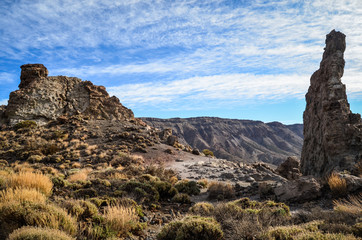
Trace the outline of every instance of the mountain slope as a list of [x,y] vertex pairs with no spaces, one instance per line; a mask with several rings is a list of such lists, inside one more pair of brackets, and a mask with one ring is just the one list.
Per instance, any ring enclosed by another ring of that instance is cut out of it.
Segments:
[[226,119],[211,117],[198,117],[196,118],[188,118],[184,119],[178,118],[167,119],[145,118],[141,119],[151,126],[162,129],[168,128],[172,128],[174,135],[178,136],[181,143],[188,144],[199,149],[211,149],[217,157],[234,161],[253,162],[261,161],[277,165],[279,164],[289,156],[293,155],[300,156],[303,140],[303,124],[285,125],[278,122],[264,123],[260,121]]

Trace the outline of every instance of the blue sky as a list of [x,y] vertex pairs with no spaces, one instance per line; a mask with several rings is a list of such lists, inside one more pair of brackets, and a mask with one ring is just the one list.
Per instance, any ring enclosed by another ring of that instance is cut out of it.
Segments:
[[318,69],[324,47],[325,35],[334,29],[347,34],[346,66],[343,81],[346,85],[352,111],[362,113],[362,1],[356,0],[345,1],[341,0],[289,1],[203,0],[129,0],[125,1],[103,0],[0,0],[0,104],[6,104],[10,92],[16,90],[19,83],[20,65],[28,63],[43,63],[48,69],[51,76],[62,75],[78,77],[106,87],[110,94],[117,96],[124,105],[132,109],[137,117],[145,116],[166,118],[175,117],[213,116],[230,118],[260,120],[265,122],[278,121],[289,124],[302,122],[302,116],[305,106],[304,96],[308,88],[311,74]]

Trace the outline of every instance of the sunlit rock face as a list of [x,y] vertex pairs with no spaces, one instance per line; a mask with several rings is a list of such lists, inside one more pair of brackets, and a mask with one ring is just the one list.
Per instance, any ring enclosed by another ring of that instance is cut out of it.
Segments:
[[320,67],[312,76],[310,80],[310,86],[306,98],[307,105],[303,115],[304,127],[304,140],[301,158],[301,170],[304,175],[326,176],[333,170],[339,171],[346,170],[353,172],[357,171],[356,165],[361,162],[362,154],[362,123],[360,114],[354,114],[350,111],[350,107],[347,98],[345,85],[340,81],[343,75],[345,62],[343,57],[346,46],[344,33],[333,31],[326,36],[326,45]]
[[24,120],[33,120],[40,124],[44,124],[51,120],[53,120],[60,116],[70,116],[78,114],[96,119],[125,120],[130,120],[134,119],[133,112],[122,105],[116,97],[110,97],[103,86],[95,86],[89,81],[83,81],[79,78],[62,76],[52,77],[48,77],[48,71],[44,65],[40,64],[27,64],[21,66],[21,81],[19,85],[19,89],[11,93],[9,99],[8,104],[4,112],[3,117],[8,123],[12,125]]

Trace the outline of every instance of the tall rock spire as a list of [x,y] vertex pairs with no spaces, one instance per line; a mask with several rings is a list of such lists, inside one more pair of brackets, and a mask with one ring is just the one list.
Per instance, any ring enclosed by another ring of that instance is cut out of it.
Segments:
[[346,46],[344,33],[333,30],[326,37],[326,45],[320,67],[311,77],[310,84],[306,98],[307,105],[303,115],[304,127],[304,141],[301,158],[301,170],[304,175],[326,176],[333,170],[340,171],[342,170],[355,171],[356,165],[362,158],[362,123],[360,114],[354,114],[350,111],[350,107],[347,98],[345,85],[340,81],[343,75],[345,62],[343,57]]

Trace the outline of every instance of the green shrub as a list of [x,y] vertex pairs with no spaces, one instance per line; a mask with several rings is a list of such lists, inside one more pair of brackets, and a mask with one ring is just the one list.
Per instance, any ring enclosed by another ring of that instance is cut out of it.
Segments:
[[168,224],[163,227],[161,231],[157,236],[157,240],[219,240],[223,239],[223,233],[219,224],[212,218],[208,218],[197,216],[189,216],[180,221],[175,221]]
[[288,223],[290,222],[289,209],[285,204],[268,201],[263,202],[253,201],[247,198],[243,198],[226,203],[223,203],[216,205],[213,215],[215,218],[222,226],[226,236],[232,236],[236,239],[255,239],[261,232],[266,231],[269,227]]
[[214,207],[211,203],[205,202],[199,202],[192,206],[189,210],[189,212],[196,215],[205,216],[211,216],[215,209]]
[[158,201],[160,196],[158,192],[154,187],[147,183],[143,183],[135,181],[129,181],[124,184],[121,188],[121,189],[129,194],[134,195],[138,201],[149,203]]
[[54,229],[58,229],[66,232],[71,235],[75,234],[77,226],[75,220],[62,209],[56,206],[42,203],[23,202],[19,202],[12,201],[0,204],[0,228],[3,230],[0,234],[0,239],[4,239],[14,230],[21,227],[26,225],[31,226],[46,227]]
[[27,159],[28,162],[33,163],[37,163],[42,161],[44,157],[40,155],[30,155]]
[[91,188],[84,188],[86,189],[81,189],[77,190],[73,193],[74,197],[79,198],[87,198],[96,197],[97,195],[97,191],[95,189]]
[[287,226],[283,226],[275,227],[270,229],[265,233],[261,234],[259,237],[262,239],[275,240],[273,239],[287,240],[291,239],[292,240],[331,240],[347,240],[358,239],[349,232],[341,231],[333,234],[330,230],[332,229],[325,229],[321,228],[323,221],[313,221],[305,224]]
[[161,181],[156,181],[152,183],[152,184],[158,192],[160,196],[161,199],[170,199],[174,197],[178,192],[178,190],[174,187],[170,184],[172,183]]
[[37,125],[35,121],[30,120],[26,120],[21,122],[20,122],[14,125],[13,127],[15,130],[24,129],[32,129],[37,127]]
[[173,202],[179,203],[190,204],[191,202],[190,196],[188,194],[184,193],[179,193],[175,195],[172,199]]
[[209,149],[205,149],[201,152],[206,156],[214,157],[214,153],[210,150]]
[[181,193],[185,193],[189,195],[198,195],[200,192],[200,188],[197,183],[197,182],[194,181],[182,180],[175,184],[175,188]]
[[67,234],[66,233],[56,229],[44,228],[32,227],[26,226],[16,230],[12,233],[10,234],[8,239],[11,240],[74,240],[76,239],[72,237]]

